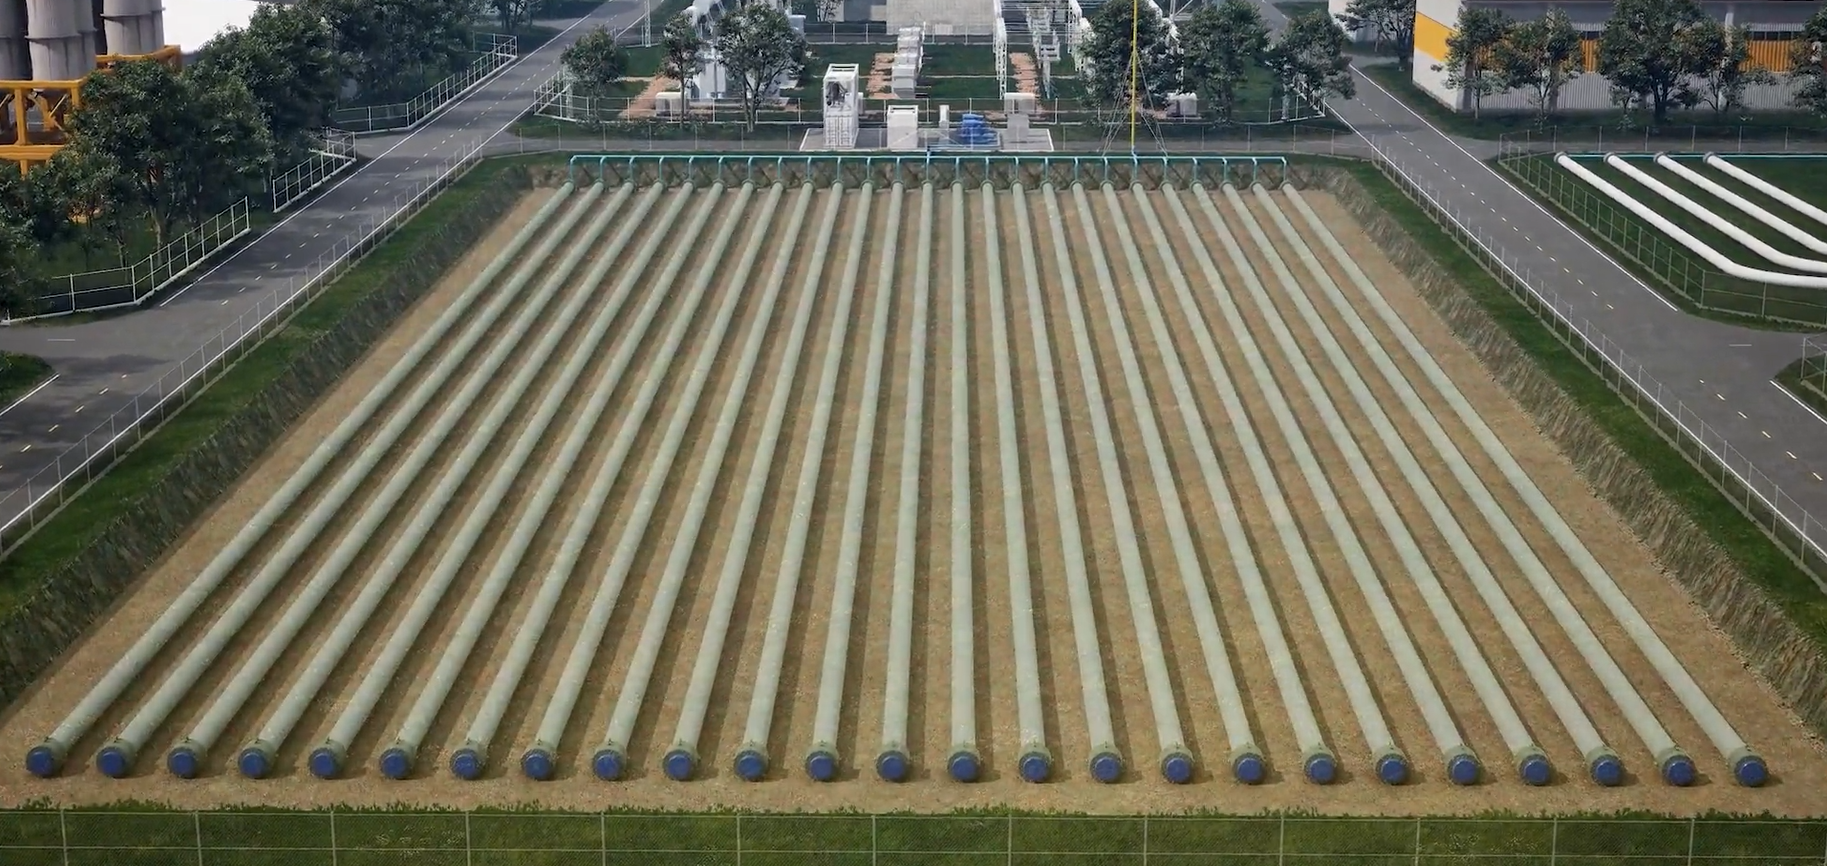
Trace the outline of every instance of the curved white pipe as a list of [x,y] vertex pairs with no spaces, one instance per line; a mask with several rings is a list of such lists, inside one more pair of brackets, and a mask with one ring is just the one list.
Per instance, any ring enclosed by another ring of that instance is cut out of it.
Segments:
[[1778,250],[1727,221],[1720,219],[1717,214],[1632,165],[1614,153],[1604,157],[1607,164],[1652,190],[1682,209],[1769,261],[1789,268],[1816,273],[1827,273],[1827,262],[1790,255]]
[[1827,226],[1827,212],[1800,198],[1737,166],[1733,165],[1717,155],[1709,152],[1704,158],[1706,163],[1722,172],[1822,224]]
[[1736,263],[1610,183],[1561,152],[1555,158],[1557,163],[1628,210],[1634,215],[1655,227],[1728,276],[1786,286],[1804,288],[1827,288],[1827,278],[1798,274],[1791,274],[1752,268]]
[[1827,253],[1827,243],[1739,195],[1662,153],[1654,156],[1657,164],[1730,204],[1758,221],[1815,252]]

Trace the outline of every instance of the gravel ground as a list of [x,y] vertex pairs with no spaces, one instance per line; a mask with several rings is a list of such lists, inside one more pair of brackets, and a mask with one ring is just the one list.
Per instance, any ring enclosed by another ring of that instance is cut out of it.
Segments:
[[[1218,242],[1197,197],[1181,192],[1239,318],[1232,323],[1211,289],[1163,193],[999,194],[986,222],[980,191],[966,193],[962,227],[953,226],[954,195],[933,194],[931,234],[922,248],[923,195],[910,189],[890,238],[891,193],[757,190],[738,212],[733,191],[697,191],[670,222],[670,193],[637,214],[642,195],[629,196],[605,233],[583,238],[586,217],[559,248],[586,247],[564,287],[468,408],[452,407],[458,387],[507,333],[504,319],[463,359],[403,441],[418,442],[444,410],[451,432],[217,742],[199,780],[176,780],[163,769],[163,751],[181,739],[409,455],[396,445],[159,729],[128,780],[105,779],[92,758],[302,519],[300,505],[271,533],[73,753],[64,777],[42,781],[0,766],[0,801],[919,809],[1012,803],[1028,808],[1110,811],[1303,807],[1342,814],[1640,809],[1820,813],[1827,759],[1789,713],[1332,200],[1305,198],[1729,719],[1771,761],[1773,782],[1761,791],[1731,785],[1721,756],[1365,302],[1342,269],[1308,238],[1380,342],[1661,722],[1696,757],[1704,780],[1676,790],[1654,779],[1648,751],[1300,261],[1252,241],[1244,218],[1213,192],[1220,219],[1242,242],[1240,262]],[[484,242],[11,713],[1,728],[19,745],[48,732],[539,206],[536,196]],[[1639,776],[1601,790],[1580,773],[1579,753],[1353,397],[1325,346],[1340,347],[1522,614],[1602,736]],[[1369,773],[1369,745],[1261,490],[1248,470],[1239,422],[1259,435],[1350,648],[1397,745],[1415,762],[1412,784],[1389,788]],[[1565,775],[1545,789],[1516,780],[1503,740],[1378,521],[1366,489],[1391,501],[1538,744]],[[585,501],[626,429],[631,442],[474,783],[452,778],[448,767]],[[472,511],[486,524],[353,747],[344,778],[321,782],[303,770]],[[1299,777],[1300,748],[1220,525],[1221,509],[1235,510],[1248,535],[1341,781],[1327,788]],[[230,765],[391,551],[405,564],[281,752],[274,777],[245,781]],[[1336,507],[1365,550],[1460,735],[1487,765],[1486,780],[1469,790],[1450,785],[1439,748],[1325,517]],[[1255,740],[1273,767],[1267,784],[1254,790],[1230,782],[1226,731],[1172,545],[1173,513],[1183,512]],[[838,781],[817,784],[800,767],[813,741],[853,463],[859,445],[869,446],[837,747]],[[904,455],[918,455],[908,672],[910,783],[877,781],[872,765],[882,745]],[[431,723],[410,780],[387,780],[376,768],[510,540],[527,549]],[[1094,783],[1060,509],[1070,506],[1083,547],[1115,744],[1129,767],[1114,786]],[[1021,752],[1008,550],[1025,546],[1031,567],[1046,741],[1056,760],[1054,782],[1022,786],[1013,763]],[[525,780],[517,762],[531,742],[620,545],[632,553],[600,646],[577,685],[554,781]],[[770,721],[767,780],[743,783],[729,766],[744,740],[789,536],[804,524],[804,567],[785,584],[795,591]],[[711,678],[698,779],[667,781],[660,763],[673,744],[722,573],[732,555],[743,556],[725,639]],[[999,244],[1021,478],[1005,479],[999,465],[988,242]],[[504,428],[420,538],[403,531],[498,399],[511,410]],[[499,499],[482,493],[574,355],[585,360],[579,383],[565,393],[531,458]],[[974,786],[948,782],[953,670],[966,665],[984,779]],[[950,583],[953,533],[970,532],[974,657],[955,660]],[[597,782],[589,765],[619,698],[639,698],[622,782]],[[1040,359],[1050,360],[1064,421],[1071,503],[1060,501],[1049,471]],[[1201,763],[1192,785],[1160,779],[1158,730],[1168,722]],[[953,341],[966,340],[970,454],[953,454]],[[1194,322],[1211,332],[1248,418],[1232,419],[1202,357]],[[1311,489],[1269,407],[1281,396],[1319,466],[1320,494]],[[820,375],[833,341],[842,348],[822,452],[810,453]],[[1132,530],[1153,616],[1137,627],[1120,542]],[[1371,478],[1357,478],[1324,424],[1324,404],[1337,411],[1370,465]],[[1151,407],[1175,490],[1156,485],[1138,412]],[[1233,501],[1214,503],[1198,467],[1198,441],[1210,439]],[[589,393],[625,351],[627,366],[600,419],[587,415]],[[1180,365],[1204,423],[1196,431],[1175,407],[1168,368]],[[599,344],[586,345],[587,323],[624,283],[631,290]],[[507,384],[548,332],[560,338],[523,392]],[[969,459],[971,514],[952,516],[952,464]],[[752,477],[764,491],[745,553],[738,505]],[[1010,539],[1004,521],[1005,487],[1018,484],[1027,537]],[[1101,415],[1114,443],[1119,488],[1110,488],[1093,431]],[[660,640],[645,682],[629,680],[651,616]],[[1297,375],[1271,324],[1279,321],[1315,375],[1316,394]],[[1151,621],[1167,676],[1151,694],[1144,648]],[[818,461],[817,485],[808,511],[795,512],[794,493],[807,461]],[[762,424],[770,400],[785,401],[778,446],[763,449]],[[1106,310],[1093,250],[1102,250],[1123,315]],[[877,371],[867,362],[877,310],[886,310],[884,355]],[[549,511],[532,515],[533,493],[554,472],[560,493]],[[1156,342],[1144,305],[1145,292],[1158,299],[1171,340]],[[788,331],[803,304],[811,305],[797,357],[788,357]],[[1133,393],[1119,357],[1127,341],[1140,364],[1142,391]],[[967,240],[964,285],[952,280],[953,229]],[[814,244],[829,203],[840,209],[822,260]],[[589,437],[573,465],[558,462],[574,425]],[[879,377],[874,419],[862,440],[865,381]],[[1074,303],[1101,400],[1081,373]],[[1177,269],[1198,298],[1196,311],[1180,306],[1171,281]],[[739,407],[720,454],[716,418],[730,399]],[[757,337],[753,373],[738,392],[738,358]],[[316,501],[355,453],[343,455],[303,501]],[[839,320],[843,275],[856,266],[856,296]],[[679,549],[672,607],[653,614]],[[613,254],[604,285],[584,285],[596,259]],[[661,434],[677,417],[684,432],[670,461]],[[1276,239],[1268,210],[1246,197],[1246,211]],[[1151,208],[1171,237],[1151,242],[1143,218]],[[1029,305],[1024,246],[1043,302]],[[707,292],[685,320],[689,290],[703,276]],[[1300,292],[1324,327],[1311,328],[1293,299]],[[707,490],[693,539],[688,503]],[[925,315],[925,350],[915,356],[914,322]],[[1259,278],[1270,304],[1257,303],[1244,270]],[[850,262],[850,238],[864,224],[860,262]],[[657,314],[637,333],[637,311],[651,302]],[[763,304],[771,274],[782,275],[774,304]],[[951,302],[962,291],[967,322],[954,321]],[[697,368],[705,385],[694,401],[688,380]],[[650,520],[637,505],[651,477]],[[559,314],[568,299],[582,302],[576,318]],[[651,406],[635,398],[657,376]],[[1030,237],[1019,237],[1017,212],[1025,208]],[[798,233],[788,232],[795,208],[805,207]]]

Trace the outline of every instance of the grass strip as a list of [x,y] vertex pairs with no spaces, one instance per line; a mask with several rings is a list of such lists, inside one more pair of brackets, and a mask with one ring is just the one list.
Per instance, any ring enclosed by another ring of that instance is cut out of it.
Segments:
[[10,407],[14,402],[50,377],[53,371],[49,363],[39,357],[18,353],[0,352],[0,409]]

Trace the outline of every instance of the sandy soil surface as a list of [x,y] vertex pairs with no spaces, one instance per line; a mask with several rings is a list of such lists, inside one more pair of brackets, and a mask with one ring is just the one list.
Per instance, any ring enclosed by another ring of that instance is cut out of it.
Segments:
[[[0,802],[154,800],[187,806],[365,804],[833,808],[940,810],[998,804],[1098,812],[1303,808],[1342,813],[1612,810],[1821,812],[1827,757],[1713,628],[1329,197],[1307,194],[1333,233],[1730,720],[1769,760],[1776,777],[1761,791],[1730,784],[1722,757],[1315,237],[1320,265],[1670,734],[1696,757],[1703,782],[1680,790],[1653,779],[1652,757],[1416,420],[1260,204],[1210,197],[1216,217],[1242,244],[1233,257],[1196,194],[1179,193],[1221,285],[1209,281],[1165,192],[997,195],[986,213],[981,192],[907,191],[897,214],[890,193],[759,191],[738,211],[734,192],[696,192],[670,220],[672,197],[631,197],[594,243],[578,227],[558,247],[590,250],[522,340],[507,346],[505,319],[460,361],[459,383],[499,344],[507,356],[328,596],[216,742],[199,780],[175,780],[161,766],[297,591],[268,600],[150,739],[130,779],[100,777],[92,758],[302,519],[296,506],[75,750],[65,776],[41,781],[0,762]],[[472,254],[0,726],[11,743],[37,743],[363,395],[537,205],[531,200]],[[1600,732],[1637,776],[1609,791],[1583,778],[1577,749],[1395,462],[1394,447],[1409,449]],[[1563,773],[1550,787],[1527,788],[1374,505],[1384,495],[1497,675],[1522,721]],[[228,760],[260,728],[394,544],[402,573],[283,746],[273,779],[243,780]],[[352,747],[344,778],[317,780],[301,764],[334,724],[402,615],[448,556],[455,578]],[[526,549],[427,728],[412,779],[389,781],[374,762],[398,736],[498,558],[518,540]],[[1317,724],[1345,772],[1330,788],[1302,780],[1298,739],[1235,563],[1243,555],[1258,563]],[[1486,781],[1464,790],[1444,780],[1440,750],[1359,581],[1381,587],[1442,696],[1452,729],[1487,765]],[[560,595],[491,742],[485,777],[465,783],[446,769],[549,575]],[[529,782],[519,771],[604,582],[621,583],[599,647],[588,648],[551,783]],[[524,430],[572,356],[585,366],[504,497],[485,501],[483,490],[515,439],[473,440],[487,406],[506,400],[509,431]],[[902,786],[878,781],[896,610],[911,624],[906,726],[914,776]],[[302,587],[409,455],[396,446],[288,571],[286,587]],[[1412,784],[1381,786],[1346,684],[1362,677],[1396,743],[1415,763]],[[1018,544],[1029,560],[1040,679],[1018,683],[1008,555]],[[1003,292],[1020,477],[1002,475],[991,300]],[[1018,694],[1038,689],[1055,781],[1020,783]],[[972,537],[971,658],[953,658],[952,535]],[[1089,780],[1088,706],[1105,703],[1128,772],[1113,786]],[[837,696],[838,781],[813,783],[801,767],[816,739],[821,687]],[[1181,516],[1223,634],[1203,635],[1191,612],[1175,541]],[[624,780],[600,782],[590,768],[619,701],[633,712]],[[1250,730],[1226,730],[1203,646],[1223,642]],[[952,784],[944,773],[955,719],[969,721],[987,769],[978,785]],[[1191,785],[1169,785],[1156,769],[1165,733],[1175,726],[1201,766]],[[1242,740],[1262,746],[1275,770],[1259,789],[1231,782],[1226,755]],[[755,730],[772,762],[764,782],[741,782],[730,763]],[[952,448],[954,345],[963,340],[967,452]],[[1058,400],[1069,484],[1055,486],[1049,463],[1047,400]],[[1093,636],[1106,689],[1086,693],[1074,625]],[[444,481],[455,489],[422,538],[400,531]],[[702,756],[696,781],[668,781],[661,760],[677,744]],[[708,698],[698,737],[679,741],[696,668]],[[559,340],[524,392],[506,386],[548,333]],[[630,290],[599,344],[586,345],[584,331],[622,285]],[[1299,529],[1298,550],[1284,547],[1268,502],[1284,497]],[[1359,476],[1324,421],[1335,412],[1371,472]],[[591,386],[626,364],[600,419],[586,414]],[[1208,441],[1231,493],[1216,501],[1198,462]],[[1190,426],[1172,396],[1173,368],[1188,380],[1200,424]],[[953,465],[969,464],[969,514],[953,517]],[[457,396],[454,383],[406,431],[413,442]],[[837,365],[827,425],[817,431],[819,387],[827,362]],[[1273,478],[1251,473],[1242,426],[1258,435]],[[833,615],[846,569],[856,577],[847,631]],[[1250,546],[1231,551],[1221,527],[1227,510],[1242,521]],[[474,443],[481,457],[466,478],[448,477],[460,450]],[[468,554],[451,552],[472,513],[483,526]],[[589,431],[574,462],[561,461],[561,443],[574,428]],[[952,672],[968,673],[975,699],[954,706]],[[584,285],[583,272],[612,254],[604,287]],[[1355,662],[1338,671],[1326,640],[1345,640]],[[773,402],[785,413],[772,448],[762,434]],[[896,606],[896,560],[906,554],[909,595]],[[761,491],[752,526],[738,507],[751,483]],[[548,472],[559,488],[548,510],[534,510]],[[573,529],[583,542],[570,569],[558,561]],[[1148,454],[1157,445],[1173,483],[1159,485]],[[1010,537],[1004,508],[1022,508],[1024,538]],[[869,360],[877,313],[886,315],[878,365]],[[795,532],[805,533],[801,568],[784,561]],[[706,639],[726,609],[724,641],[706,658]],[[1314,563],[1316,586],[1294,579],[1297,557]],[[805,304],[803,344],[790,355],[788,337]],[[1220,381],[1235,387],[1241,418],[1227,412]],[[756,701],[757,684],[778,675],[774,701]],[[349,453],[303,499],[318,501]],[[1371,403],[1360,406],[1345,368],[1356,372]],[[1328,608],[1344,623],[1339,635],[1317,624]],[[1149,322],[1147,298],[1161,309],[1165,340]],[[1376,435],[1372,414],[1385,414],[1396,440]],[[600,502],[589,492],[618,457]],[[1081,563],[1087,605],[1072,604]],[[845,550],[851,508],[863,527]],[[1068,557],[1071,517],[1083,560]],[[1150,242],[1149,211],[1169,237]],[[1369,570],[1352,572],[1353,537]],[[528,265],[544,280],[558,257]],[[1297,439],[1318,471],[1302,472]],[[905,500],[912,544],[899,537]],[[764,671],[772,639],[780,668]]]
[[1017,85],[1018,92],[1038,95],[1038,68],[1032,56],[1025,53],[1011,52],[1008,56],[1008,60],[1013,72]]
[[645,80],[646,83],[641,93],[630,102],[629,106],[620,113],[619,117],[624,120],[651,117],[655,113],[657,97],[662,92],[677,87],[678,82],[665,76],[655,76],[650,78],[642,79],[636,78],[631,80]]
[[894,62],[897,55],[893,52],[883,53],[878,52],[874,56],[871,66],[867,74],[865,95],[865,99],[894,100],[892,90],[892,75]]

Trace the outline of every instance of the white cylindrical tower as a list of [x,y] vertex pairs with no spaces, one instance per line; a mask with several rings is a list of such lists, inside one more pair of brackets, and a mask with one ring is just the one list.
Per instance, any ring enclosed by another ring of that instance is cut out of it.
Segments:
[[26,0],[0,0],[0,80],[26,80],[31,78],[30,56],[26,39]]
[[107,53],[118,55],[142,55],[151,53],[164,46],[163,9],[161,0],[103,0],[102,16]]
[[85,76],[95,67],[93,10],[89,0],[27,0],[28,17],[27,30],[33,78],[37,80],[75,80]]

